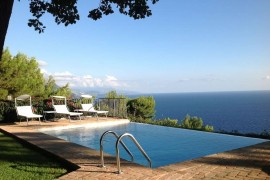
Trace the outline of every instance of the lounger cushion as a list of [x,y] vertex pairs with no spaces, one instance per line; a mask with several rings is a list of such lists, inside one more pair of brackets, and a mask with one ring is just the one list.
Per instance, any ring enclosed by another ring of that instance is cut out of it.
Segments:
[[20,117],[21,116],[29,118],[38,118],[42,117],[42,115],[34,114],[32,111],[32,107],[30,106],[18,106],[16,107],[17,113]]
[[93,104],[89,103],[91,104],[81,104],[83,111],[95,113],[100,114],[105,114],[109,112],[107,111],[103,111],[95,110]]
[[66,105],[53,105],[56,112],[56,113],[63,114],[67,114],[71,116],[76,116],[81,115],[84,113],[79,113],[67,111],[69,110],[67,109]]

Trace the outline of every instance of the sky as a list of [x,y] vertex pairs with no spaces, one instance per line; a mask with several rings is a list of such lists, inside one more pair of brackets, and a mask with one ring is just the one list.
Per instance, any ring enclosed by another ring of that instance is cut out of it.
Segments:
[[134,20],[115,11],[114,15],[104,16],[101,20],[95,21],[87,18],[88,11],[98,6],[98,1],[93,0],[89,2],[83,1],[78,1],[78,7],[80,14],[80,21],[67,27],[63,25],[57,25],[51,15],[45,15],[42,20],[46,28],[44,33],[40,34],[26,24],[31,17],[29,10],[29,1],[15,1],[12,15],[5,43],[13,55],[19,52],[36,58],[45,77],[53,75],[58,85],[69,83],[71,88],[82,88],[86,90],[113,90],[149,93],[196,92],[231,91],[270,90],[270,0],[161,0],[156,4],[151,6],[153,16],[140,20]]

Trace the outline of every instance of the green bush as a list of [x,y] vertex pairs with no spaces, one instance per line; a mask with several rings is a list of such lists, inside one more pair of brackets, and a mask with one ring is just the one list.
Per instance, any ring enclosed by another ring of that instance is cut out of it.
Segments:
[[155,116],[155,101],[153,97],[151,96],[148,97],[142,96],[141,97],[134,99],[129,100],[127,104],[127,109],[129,117],[136,118],[151,119]]
[[206,125],[206,127],[205,125],[203,129],[204,131],[213,132],[214,131],[214,127],[212,126]]
[[191,129],[200,130],[207,131],[211,132],[214,131],[214,127],[212,126],[208,126],[210,125],[203,126],[203,122],[202,118],[196,116],[192,117],[188,115],[187,114],[183,121],[182,119],[181,126],[182,128]]
[[178,124],[178,120],[174,119],[169,119],[169,118],[157,120],[154,120],[147,118],[146,119],[141,117],[132,117],[131,121],[134,122],[143,123],[155,125],[166,126],[171,127],[175,127],[179,128],[181,126]]
[[178,120],[176,119],[172,119],[166,118],[168,119],[163,119],[155,121],[155,124],[158,125],[164,126],[175,127],[180,127],[178,123]]
[[15,108],[14,103],[13,101],[0,101],[0,122],[2,123],[15,122],[15,121],[17,118],[16,112]]

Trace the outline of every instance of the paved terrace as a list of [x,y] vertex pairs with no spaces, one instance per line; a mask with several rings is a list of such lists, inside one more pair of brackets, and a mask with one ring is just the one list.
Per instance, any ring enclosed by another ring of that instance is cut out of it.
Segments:
[[60,179],[136,179],[140,180],[151,179],[157,180],[168,179],[237,179],[255,179],[270,180],[270,141],[252,146],[217,154],[212,155],[184,162],[158,168],[152,169],[129,162],[121,160],[121,168],[124,173],[120,175],[115,173],[117,169],[115,157],[106,154],[105,159],[106,168],[101,168],[97,166],[100,164],[99,157],[99,152],[94,150],[59,139],[39,132],[38,129],[43,128],[48,128],[62,126],[70,126],[85,125],[91,123],[109,122],[113,123],[127,120],[113,119],[108,118],[107,120],[100,119],[99,121],[92,118],[86,120],[69,122],[68,120],[62,119],[57,122],[42,122],[40,125],[32,120],[27,127],[25,122],[13,125],[0,125],[0,129],[9,133],[40,148],[61,158],[73,164],[77,169],[59,178]]

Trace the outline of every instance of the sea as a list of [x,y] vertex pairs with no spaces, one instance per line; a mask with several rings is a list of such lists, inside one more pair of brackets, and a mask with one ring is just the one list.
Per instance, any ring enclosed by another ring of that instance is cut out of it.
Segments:
[[[212,92],[190,93],[171,93],[149,94],[141,94],[137,96],[153,96],[156,104],[155,109],[156,111],[154,119],[165,119],[163,118],[177,119],[179,124],[184,119],[186,115],[201,117],[205,125],[209,125],[214,126],[215,131],[237,132],[242,133],[254,133],[259,134],[265,132],[270,133],[270,91],[246,91],[242,92]],[[136,97],[136,95],[131,96]]]

